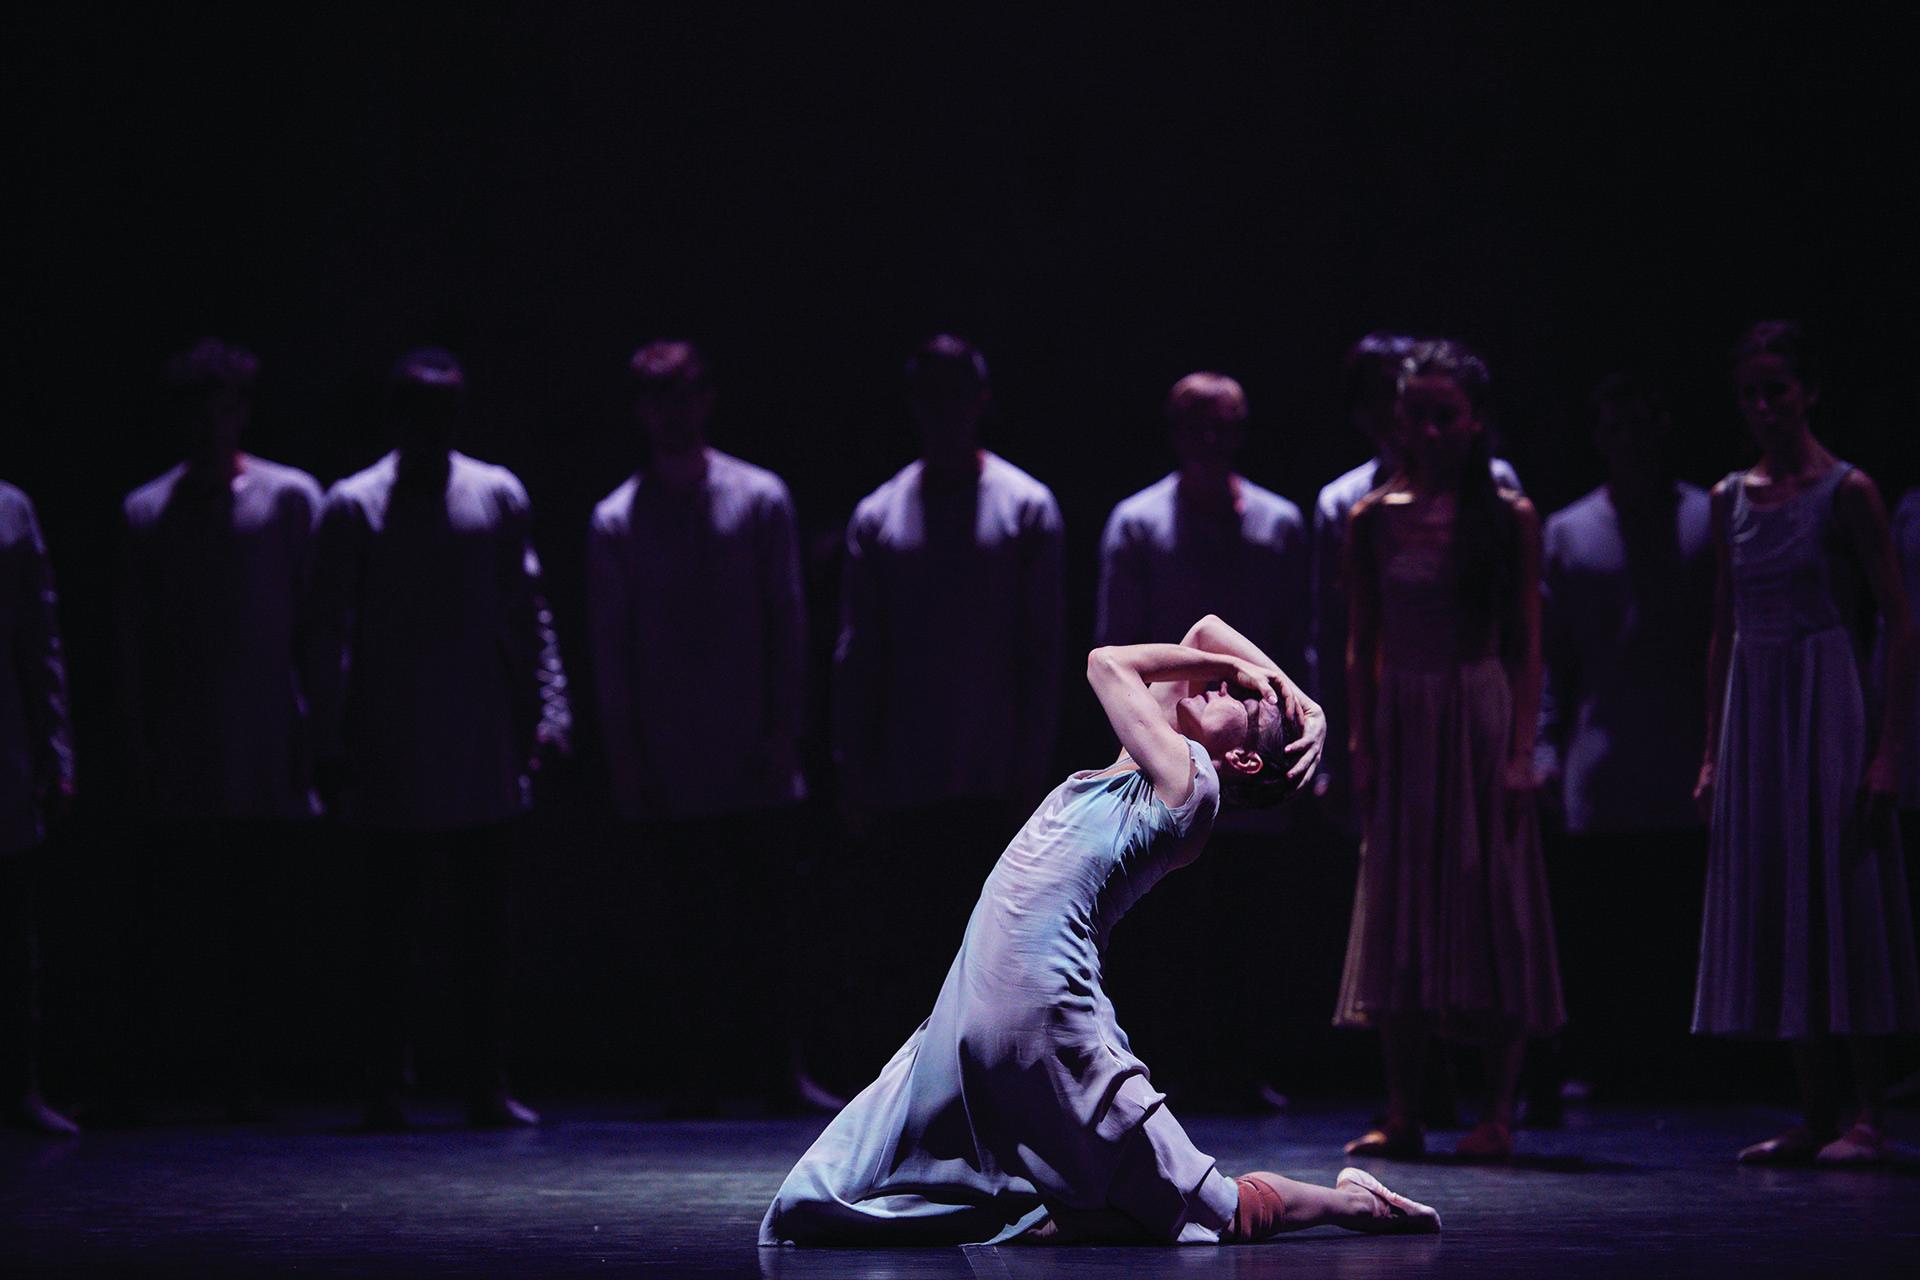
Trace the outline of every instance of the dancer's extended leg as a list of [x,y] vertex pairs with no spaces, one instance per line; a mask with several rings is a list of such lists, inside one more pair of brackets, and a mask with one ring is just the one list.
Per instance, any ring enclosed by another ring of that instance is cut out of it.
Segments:
[[1440,1215],[1430,1207],[1393,1193],[1364,1170],[1344,1169],[1333,1188],[1306,1183],[1264,1171],[1243,1175],[1235,1181],[1239,1191],[1238,1212],[1221,1239],[1236,1243],[1253,1242],[1283,1233],[1327,1224],[1369,1233],[1431,1233],[1440,1230]]

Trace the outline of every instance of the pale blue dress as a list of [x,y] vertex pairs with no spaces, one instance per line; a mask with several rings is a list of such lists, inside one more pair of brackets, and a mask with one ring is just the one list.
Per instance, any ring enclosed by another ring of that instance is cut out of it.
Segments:
[[1835,494],[1852,467],[1839,461],[1823,479],[1774,508],[1751,504],[1743,473],[1728,477],[1734,494],[1729,524],[1734,625],[1716,766],[1705,903],[1693,1029],[1695,1033],[1776,1040],[1825,1035],[1882,1035],[1920,1030],[1920,984],[1897,830],[1872,830],[1862,821],[1861,788],[1873,736],[1862,685],[1862,638],[1854,628],[1865,587],[1833,514]]
[[760,1228],[761,1245],[947,1245],[1010,1240],[1052,1216],[1076,1237],[1212,1244],[1233,1216],[1238,1191],[1188,1139],[1134,1054],[1102,986],[1102,957],[1113,926],[1163,875],[1197,857],[1219,809],[1219,782],[1206,751],[1188,742],[1194,781],[1185,802],[1170,808],[1138,770],[1075,773],[1053,790],[1009,844],[986,881],[931,1015],[860,1094],[828,1126],[783,1183]]

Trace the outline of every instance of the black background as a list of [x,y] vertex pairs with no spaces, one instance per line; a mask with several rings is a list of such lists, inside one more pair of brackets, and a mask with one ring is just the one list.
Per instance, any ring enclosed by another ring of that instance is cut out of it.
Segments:
[[[252,449],[335,480],[380,453],[379,378],[408,345],[441,342],[461,355],[475,391],[462,447],[523,476],[584,711],[582,550],[588,510],[638,459],[622,368],[637,342],[669,334],[701,342],[720,380],[714,441],[787,477],[809,542],[815,609],[831,607],[830,547],[854,501],[912,456],[897,375],[906,349],[935,329],[968,334],[993,362],[999,403],[989,442],[1056,490],[1069,530],[1070,653],[1089,640],[1097,532],[1111,504],[1168,469],[1157,405],[1172,380],[1199,366],[1230,371],[1247,385],[1257,430],[1243,469],[1301,504],[1365,451],[1336,418],[1336,364],[1352,339],[1376,326],[1460,335],[1481,346],[1494,369],[1505,450],[1548,511],[1598,482],[1578,408],[1595,377],[1622,362],[1659,368],[1681,410],[1686,473],[1702,482],[1750,461],[1724,390],[1723,351],[1744,323],[1771,314],[1803,317],[1827,353],[1823,435],[1896,495],[1916,478],[1913,27],[1896,6],[1313,5],[1191,8],[899,6],[897,13],[578,3],[349,6],[17,6],[5,21],[13,209],[4,473],[37,499],[61,579],[86,797],[47,901],[52,1057],[84,1077],[106,975],[114,842],[107,679],[107,585],[118,496],[170,463],[175,445],[155,410],[162,359],[206,331],[253,346],[265,369]],[[522,880],[524,1057],[547,1082],[620,1083],[650,1051],[620,993],[656,978],[622,933],[647,871],[604,822],[590,726]],[[313,849],[292,935],[306,965],[283,1019],[281,1057],[321,1078],[348,1016],[336,978],[353,916],[351,892]],[[1339,956],[1351,866],[1337,863],[1273,918]],[[1330,1085],[1372,1050],[1324,1032],[1321,1013],[1301,1023],[1303,1075]],[[1071,686],[1062,767],[1101,747],[1097,713]]]

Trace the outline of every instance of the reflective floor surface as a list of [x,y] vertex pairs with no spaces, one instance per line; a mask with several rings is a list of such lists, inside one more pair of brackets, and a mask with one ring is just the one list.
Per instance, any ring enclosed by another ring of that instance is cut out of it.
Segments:
[[[1576,1114],[1562,1130],[1522,1133],[1522,1155],[1506,1167],[1462,1166],[1439,1156],[1419,1163],[1370,1163],[1388,1184],[1441,1209],[1448,1231],[1435,1239],[1369,1239],[1325,1228],[1249,1247],[758,1251],[754,1229],[780,1178],[822,1125],[820,1120],[643,1121],[615,1106],[551,1107],[544,1128],[502,1134],[456,1128],[452,1111],[417,1133],[370,1137],[346,1131],[343,1116],[307,1112],[252,1128],[186,1121],[53,1143],[0,1134],[0,1270],[10,1274],[434,1276],[674,1274],[816,1280],[856,1278],[1193,1276],[1366,1277],[1805,1276],[1920,1275],[1920,1158],[1877,1172],[1743,1169],[1731,1161],[1736,1147],[1781,1128],[1787,1117],[1760,1109],[1606,1109]],[[1342,1165],[1338,1144],[1364,1127],[1365,1111],[1352,1107],[1257,1119],[1185,1116],[1188,1131],[1231,1172],[1258,1167],[1328,1182]],[[1895,1127],[1914,1138],[1912,1114]]]

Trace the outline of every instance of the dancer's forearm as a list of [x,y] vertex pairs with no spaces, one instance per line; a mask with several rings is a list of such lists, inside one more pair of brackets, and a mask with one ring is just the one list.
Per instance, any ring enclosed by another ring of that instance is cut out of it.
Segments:
[[1235,679],[1237,672],[1250,665],[1265,665],[1222,653],[1210,652],[1188,644],[1150,643],[1101,647],[1093,651],[1089,658],[1090,665],[1098,663],[1129,672],[1148,685],[1186,681],[1203,682]]
[[1216,615],[1208,614],[1192,625],[1183,641],[1183,645],[1210,653],[1227,655],[1265,667],[1282,671],[1288,678],[1288,682],[1298,687],[1292,676],[1268,655],[1245,636]]

